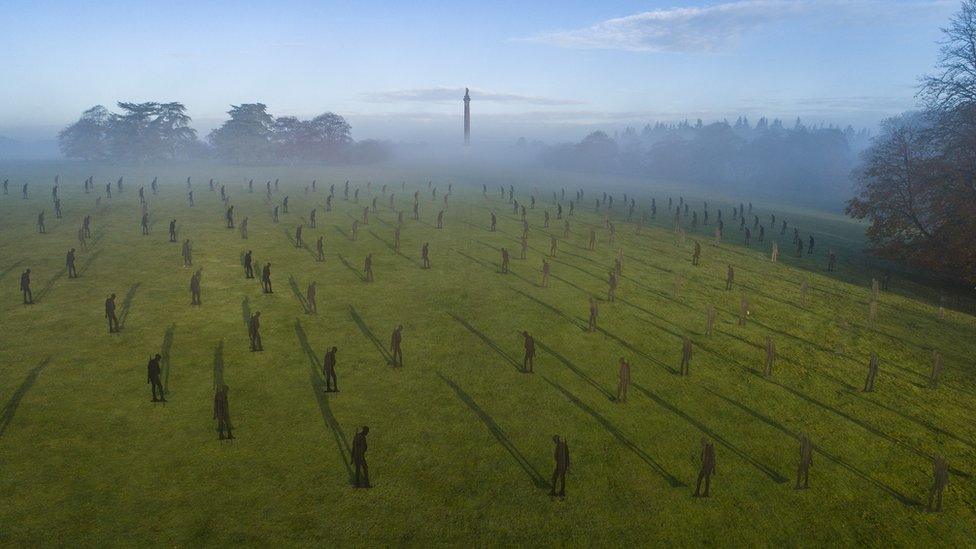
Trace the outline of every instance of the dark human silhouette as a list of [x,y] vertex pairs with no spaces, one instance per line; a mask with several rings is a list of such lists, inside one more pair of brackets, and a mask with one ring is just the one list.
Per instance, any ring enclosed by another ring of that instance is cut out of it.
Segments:
[[354,486],[358,488],[370,488],[369,473],[366,458],[367,446],[367,442],[366,438],[369,432],[369,426],[365,426],[357,430],[352,442],[351,451],[351,456],[355,469],[355,475]]
[[183,244],[181,252],[183,263],[184,268],[192,267],[192,253],[191,249],[190,240],[186,239]]
[[710,336],[713,334],[713,330],[717,312],[713,305],[709,305],[706,314],[706,335]]
[[930,512],[942,512],[942,500],[943,492],[949,481],[949,467],[945,458],[941,456],[935,456],[933,459],[933,482],[929,494],[927,509]]
[[220,440],[228,439],[229,440],[235,438],[232,433],[232,426],[230,417],[228,396],[229,390],[227,385],[223,384],[216,389],[214,398],[213,409],[213,419],[217,421],[218,436]]
[[523,364],[522,366],[523,372],[529,373],[533,373],[535,350],[535,344],[534,339],[527,331],[523,331],[522,334],[524,341],[524,351]]
[[31,269],[27,268],[22,274],[20,280],[20,289],[23,295],[23,304],[32,304],[33,300],[31,286]]
[[295,237],[295,248],[301,248],[303,245],[302,235],[303,227],[300,223],[296,228]]
[[696,266],[700,264],[699,263],[701,252],[701,246],[698,240],[694,240],[694,248],[692,260],[692,264]]
[[679,375],[686,376],[690,374],[690,363],[692,359],[693,348],[692,343],[689,337],[684,336],[682,340],[682,355],[679,372]]
[[116,313],[116,303],[115,305],[116,294],[112,293],[105,301],[105,317],[108,319],[109,333],[115,333],[119,331],[119,325]]
[[734,269],[730,263],[727,268],[727,276],[725,290],[732,290],[733,286],[734,276]]
[[570,459],[568,445],[565,440],[558,435],[553,435],[553,441],[555,445],[554,454],[555,468],[552,476],[550,496],[565,497],[565,476],[570,464]]
[[506,275],[509,271],[509,259],[510,261],[509,254],[507,248],[501,248],[501,273]]
[[263,347],[260,332],[260,312],[254,312],[249,319],[249,326],[248,324],[251,351],[263,351]]
[[149,216],[148,212],[143,212],[141,220],[141,229],[143,235],[149,235]]
[[546,288],[549,287],[550,264],[547,260],[543,259],[542,272],[542,287]]
[[273,293],[271,278],[271,263],[269,262],[265,264],[262,270],[262,285],[264,293]]
[[496,231],[497,220],[496,216],[494,212],[491,212],[490,217],[490,231],[494,232],[495,231]]
[[875,382],[878,371],[879,362],[878,355],[874,352],[872,352],[870,358],[868,371],[863,390],[865,392],[873,392],[874,390]]
[[597,328],[598,309],[598,305],[596,299],[590,296],[589,301],[589,311],[588,324],[587,331],[591,332],[595,332]]
[[391,336],[390,350],[392,355],[392,366],[397,367],[403,367],[402,342],[402,325],[398,325],[394,330]]
[[246,215],[240,224],[239,230],[242,239],[248,239],[248,223],[249,219]]
[[336,370],[336,359],[337,347],[334,346],[329,349],[326,352],[323,359],[323,377],[325,378],[326,386],[326,392],[338,392]]
[[[701,465],[697,480],[694,497],[709,497],[710,489],[710,478],[714,472],[716,464],[714,444],[703,437],[701,443],[701,454],[700,452]],[[701,491],[702,480],[705,483],[704,492]]]
[[619,360],[618,383],[616,402],[623,403],[627,401],[627,394],[631,380],[631,365],[622,356]]
[[422,268],[426,269],[430,269],[429,250],[429,243],[425,242],[422,246],[421,252],[422,260]]
[[168,235],[169,233],[169,242],[177,242],[176,237],[176,220],[172,219],[169,224]]
[[370,283],[374,281],[374,278],[372,266],[372,254],[367,254],[365,258],[364,263],[365,282]]
[[253,251],[249,250],[244,254],[243,263],[246,278],[250,279],[254,278],[254,274],[252,260],[252,252]]
[[190,281],[191,301],[191,305],[198,305],[202,304],[201,297],[201,286],[202,268],[200,268],[192,275]]
[[226,227],[230,229],[234,228],[233,211],[234,207],[230,206],[226,211],[225,215],[226,223]]
[[36,225],[37,223],[37,232],[41,234],[45,234],[46,232],[45,223],[44,212],[43,210],[38,213],[37,220]]
[[69,278],[77,278],[78,276],[77,271],[75,265],[75,248],[71,248],[67,251],[66,258],[66,265],[67,273]]
[[323,242],[324,237],[320,236],[316,242],[316,260],[320,262],[324,260],[324,240]]
[[809,470],[813,463],[813,445],[809,438],[804,434],[800,434],[800,438],[799,459],[795,489],[805,489],[809,488]]
[[615,302],[615,292],[617,288],[617,276],[614,271],[610,271],[608,277],[608,302]]
[[[149,360],[147,367],[148,374],[147,383],[151,384],[152,396],[152,402],[166,402],[160,377],[161,373],[161,365],[160,367],[161,358],[161,354],[157,354]],[[157,395],[157,389],[158,391],[158,398]]]

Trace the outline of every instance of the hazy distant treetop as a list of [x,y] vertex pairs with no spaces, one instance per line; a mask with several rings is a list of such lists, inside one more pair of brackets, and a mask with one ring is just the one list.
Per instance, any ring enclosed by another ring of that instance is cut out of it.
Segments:
[[964,0],[960,9],[951,19],[948,27],[942,29],[945,36],[941,44],[937,74],[922,76],[918,96],[931,108],[943,111],[951,109],[962,104],[976,102],[976,0]]

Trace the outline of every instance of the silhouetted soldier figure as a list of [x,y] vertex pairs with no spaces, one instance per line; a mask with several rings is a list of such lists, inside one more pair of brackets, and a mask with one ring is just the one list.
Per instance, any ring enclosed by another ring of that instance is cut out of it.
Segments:
[[316,242],[316,260],[320,262],[324,260],[324,245],[323,238],[325,237],[320,236]]
[[298,248],[302,247],[303,243],[302,238],[302,234],[303,226],[299,224],[296,228],[296,236],[295,234],[296,242],[296,248]]
[[230,206],[227,210],[225,216],[227,224],[227,228],[234,228],[233,213],[233,206]]
[[61,199],[57,197],[54,201],[54,205],[55,215],[57,219],[61,219],[62,217]]
[[413,219],[415,220],[419,220],[419,203],[415,202],[414,201],[413,208]]
[[368,467],[366,459],[367,443],[366,437],[369,432],[368,426],[364,426],[357,430],[352,442],[351,455],[352,460],[355,467],[355,477],[354,486],[358,488],[371,488],[369,480]]
[[8,192],[9,179],[5,179],[3,183],[3,194],[7,196]]
[[701,252],[701,245],[696,239],[694,242],[694,249],[693,253],[692,264],[696,266],[700,264],[699,263]]
[[[714,444],[703,437],[701,443],[701,466],[697,481],[694,497],[709,497],[710,485],[710,478],[715,470],[715,455]],[[701,486],[703,479],[705,484],[705,488],[703,494],[701,491]]]
[[91,233],[90,226],[91,216],[87,214],[83,220],[83,226],[84,234],[86,238],[91,238]]
[[168,229],[169,237],[169,242],[176,242],[176,220],[172,219],[169,224],[169,231]]
[[23,300],[24,304],[32,304],[33,302],[32,292],[30,286],[31,282],[30,277],[31,273],[31,269],[28,268],[22,273],[20,281],[20,289],[23,295]]
[[803,253],[804,244],[802,239],[797,239],[796,244],[797,245],[796,252],[796,257],[802,257]]
[[313,280],[308,286],[306,292],[306,301],[308,312],[311,314],[317,314],[316,288],[316,284]]
[[[161,358],[161,354],[157,354],[149,360],[147,366],[148,376],[147,383],[151,384],[152,396],[152,402],[166,402],[160,377],[161,373],[161,368],[160,364]],[[157,389],[158,391],[158,398],[157,395]]]
[[429,250],[429,243],[425,242],[422,246],[421,252],[422,258],[422,268],[426,269],[430,269]]
[[[283,199],[282,203],[283,211],[285,214],[289,213],[289,197],[287,196],[286,195]],[[276,189],[277,191],[277,186]]]
[[550,263],[547,260],[543,259],[542,272],[542,287],[547,288],[549,285]]
[[806,435],[801,433],[800,438],[799,459],[795,489],[805,489],[809,488],[809,470],[812,465],[813,447],[812,443]]
[[930,374],[929,385],[930,388],[937,388],[940,380],[941,372],[943,368],[943,359],[941,353],[937,350],[933,350],[932,356],[933,358],[932,369]]
[[520,259],[526,259],[526,256],[528,247],[527,234],[523,233],[520,238]]
[[273,216],[273,223],[277,223],[279,220],[279,206],[275,205],[273,209],[273,213],[272,218]]
[[358,236],[358,224],[359,224],[358,220],[354,219],[352,222],[351,231],[351,237],[353,241],[357,240]]
[[734,270],[731,264],[729,264],[727,270],[726,290],[732,290],[733,286],[734,276]]
[[550,255],[551,257],[555,257],[557,252],[557,242],[558,242],[555,236],[551,234],[550,251]]
[[870,358],[869,367],[863,390],[865,392],[873,392],[875,381],[877,375],[879,362],[877,354],[872,351]]
[[313,208],[310,213],[309,218],[309,224],[311,228],[315,228],[316,226],[316,209]]
[[196,271],[191,277],[190,281],[191,299],[191,305],[201,305],[201,286],[202,268]]
[[765,342],[765,355],[764,376],[768,377],[771,376],[775,358],[775,347],[771,337],[766,335]]
[[374,281],[372,266],[372,254],[367,254],[365,258],[364,262],[365,282],[370,283]]
[[240,224],[239,230],[241,235],[241,239],[248,239],[248,222],[249,218],[245,217]]
[[[24,183],[22,187],[22,199],[27,200],[28,198],[28,183]],[[110,198],[111,194],[110,185],[107,185],[109,196]]]
[[77,278],[78,276],[75,266],[75,248],[70,248],[66,255],[66,263],[67,273],[69,278]]
[[619,254],[614,260],[614,267],[613,271],[618,279],[622,276],[622,260]]
[[262,270],[262,285],[264,293],[273,293],[272,285],[271,280],[271,263],[269,262],[265,264]]
[[37,229],[38,233],[42,234],[46,234],[44,215],[43,209],[37,216]]
[[615,271],[610,271],[608,278],[608,301],[613,302],[615,301],[615,293],[617,286],[617,277]]
[[260,332],[260,312],[256,312],[251,315],[249,322],[249,334],[251,351],[263,351],[263,347]]
[[436,229],[443,229],[443,219],[444,211],[440,210],[437,216]]
[[189,268],[192,264],[192,258],[190,240],[186,238],[183,244],[181,252],[183,261],[184,268]]
[[743,294],[740,298],[740,313],[738,323],[739,326],[746,326],[747,320],[749,313],[749,305],[747,297]]
[[507,248],[501,248],[501,270],[502,274],[507,274],[509,271],[509,259],[510,261],[509,254]]
[[588,250],[591,251],[595,250],[596,240],[596,235],[595,231],[592,227],[590,230],[588,246]]
[[751,243],[751,231],[749,228],[745,228],[744,241],[744,245],[749,246]]
[[490,217],[490,231],[494,232],[496,229],[497,220],[496,216],[494,212],[491,212]]
[[188,203],[189,206],[192,207],[194,206],[193,192],[192,190],[187,193]]
[[337,347],[334,346],[329,349],[326,352],[323,359],[323,376],[326,382],[326,392],[338,392],[336,372],[336,359]]
[[228,397],[229,389],[227,385],[221,385],[215,392],[213,410],[213,419],[217,421],[217,426],[220,440],[227,439],[234,439],[230,417]]
[[[550,496],[554,496],[565,497],[565,476],[570,464],[568,445],[565,440],[558,435],[554,435],[553,440],[555,444],[554,456],[555,468],[552,478]],[[560,486],[557,492],[557,484]]]
[[119,331],[119,325],[116,313],[116,303],[115,305],[116,294],[112,293],[105,301],[105,316],[108,320],[109,329],[109,333],[115,333]]
[[682,355],[679,372],[679,375],[686,376],[690,374],[690,363],[692,359],[693,348],[692,343],[689,337],[683,335],[682,342]]
[[399,226],[394,228],[394,250],[398,253],[400,250],[400,236],[401,230]]
[[813,254],[814,245],[815,241],[813,235],[809,235],[808,241],[807,254],[809,255]]
[[933,459],[933,483],[930,491],[927,508],[928,512],[942,512],[942,498],[943,492],[949,481],[949,467],[945,458],[941,456],[935,456]]
[[590,332],[595,332],[597,328],[598,309],[598,305],[595,299],[591,296],[589,299],[589,311],[588,326],[587,330]]
[[713,330],[716,317],[716,310],[713,305],[709,305],[706,314],[706,335],[710,336],[713,334]]
[[363,225],[368,225],[369,213],[369,209],[370,208],[367,207],[363,208],[362,218],[362,221]]
[[252,251],[248,250],[244,255],[243,262],[245,273],[246,278],[254,278],[254,275],[252,261]]
[[390,347],[393,361],[392,366],[397,367],[403,367],[402,342],[402,325],[398,325],[394,330],[391,336],[391,342]]
[[618,385],[616,400],[617,403],[623,403],[627,401],[627,394],[631,380],[631,365],[622,356],[619,360]]

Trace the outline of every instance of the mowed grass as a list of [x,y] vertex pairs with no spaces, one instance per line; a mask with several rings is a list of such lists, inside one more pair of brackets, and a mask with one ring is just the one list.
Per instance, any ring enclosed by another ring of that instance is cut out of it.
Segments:
[[[857,254],[860,227],[826,216],[776,213],[805,221],[801,234],[817,230],[816,256],[793,259],[789,233],[780,239],[781,263],[768,261],[769,241],[744,248],[728,202],[710,199],[710,210],[724,208],[727,241],[716,247],[708,227],[679,241],[670,229],[666,190],[551,173],[494,175],[473,170],[177,167],[167,169],[23,165],[10,167],[10,194],[0,199],[0,543],[38,545],[577,545],[971,545],[975,534],[974,317],[951,309],[941,321],[930,289],[895,280],[892,293],[881,293],[878,321],[868,322],[871,273]],[[358,491],[350,486],[349,447],[357,426],[370,425],[368,457],[374,489]],[[538,185],[527,260],[517,260],[521,223],[497,188],[513,184],[521,201]],[[179,245],[166,242],[169,219],[193,245],[194,269],[203,267],[203,306],[190,306],[189,269],[182,268]],[[568,439],[572,462],[564,501],[548,497],[555,433]],[[924,512],[934,454],[946,455],[952,469],[942,514]],[[716,441],[717,465],[710,499],[693,499],[701,437]],[[214,383],[228,384],[236,441],[219,442],[211,416]],[[79,279],[66,278],[63,259],[86,212],[93,215],[94,244],[78,254]],[[639,236],[625,219],[621,187],[646,207],[656,196],[659,219]],[[581,186],[587,193],[565,240],[550,198],[562,186],[568,199]],[[249,217],[250,239],[225,228],[220,194],[206,190],[210,176],[225,184],[239,221]],[[816,447],[809,491],[793,491],[801,431]],[[592,199],[609,187],[616,198],[617,241],[611,246]],[[257,266],[271,261],[275,294],[262,294],[259,280],[245,280],[239,258],[251,248]],[[145,362],[161,351],[168,404],[151,404]],[[550,232],[541,225],[547,207],[560,242],[549,289],[539,285]],[[332,344],[338,347],[339,393],[323,394],[321,357]],[[274,203],[290,195],[290,211],[275,225],[263,194],[265,180],[281,179]],[[620,356],[634,365],[628,403],[613,403]],[[391,251],[396,214],[380,191],[383,183],[396,193],[396,207],[405,211],[400,255]],[[606,280],[618,247],[625,257],[616,303],[606,303]],[[264,353],[250,353],[244,318],[261,310]],[[405,367],[390,368],[387,347],[394,326],[403,324]],[[108,335],[102,303],[111,291],[117,294],[123,331]],[[535,374],[521,373],[522,329],[537,338]],[[140,235],[138,186],[145,185],[153,223],[150,236]],[[872,350],[881,360],[876,393],[860,393]],[[771,335],[779,353],[772,378],[762,377],[764,338]],[[381,208],[351,241],[351,223],[375,195]],[[946,357],[939,389],[926,388],[933,348]],[[319,227],[304,229],[308,249],[296,248],[290,236],[316,206]],[[695,343],[690,377],[675,376],[685,335]],[[55,220],[49,196],[54,174],[61,173],[64,219]],[[312,280],[318,283],[318,315],[306,314],[298,296]],[[21,306],[19,274],[31,267],[36,305]],[[586,334],[587,298],[600,298],[600,331]],[[839,273],[824,273],[826,248],[841,249]],[[364,284],[360,270],[366,253],[373,253],[376,283]],[[441,231],[433,227],[449,182],[455,182]],[[706,307],[719,309],[715,335],[704,336]],[[741,294],[752,304],[747,326],[736,325]],[[359,204],[341,199],[344,180],[360,190]],[[511,274],[498,272],[502,246],[512,251]],[[420,269],[420,247],[430,242],[432,269]],[[723,290],[728,263],[736,267],[735,291]],[[703,243],[701,266],[690,265],[694,238]],[[421,221],[411,220],[412,193],[419,188]],[[46,209],[48,235],[35,234],[34,221]],[[314,261],[314,242],[324,235],[326,260]],[[185,177],[192,176],[196,206],[187,207]],[[336,185],[335,211],[323,207],[330,183]],[[95,174],[95,194],[83,194],[81,180]],[[595,252],[585,250],[592,225],[600,238]],[[114,197],[93,205],[108,181]],[[498,232],[487,231],[491,209],[498,214]],[[20,183],[30,181],[30,200],[20,200]],[[160,195],[148,191],[152,176],[159,175]],[[803,278],[810,286],[806,304],[800,303]],[[126,176],[122,195],[113,187],[118,175]],[[774,210],[756,203],[764,223]],[[303,193],[315,176],[319,192]]]

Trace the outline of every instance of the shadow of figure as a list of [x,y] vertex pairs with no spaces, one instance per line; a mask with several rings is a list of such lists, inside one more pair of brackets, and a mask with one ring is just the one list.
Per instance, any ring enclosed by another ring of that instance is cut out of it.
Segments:
[[127,318],[131,310],[132,302],[137,291],[141,284],[140,282],[135,282],[128,290],[121,305],[121,312],[119,316],[119,327],[122,328],[125,326]]
[[24,380],[11,396],[11,397],[0,412],[0,438],[2,438],[13,419],[22,399],[33,385],[40,374],[50,364],[51,358],[50,356],[43,360],[39,364],[29,371]]
[[33,303],[36,304],[42,301],[42,300],[49,292],[53,287],[57,281],[67,273],[66,267],[61,269],[50,279],[44,285],[33,298]]
[[609,420],[581,401],[566,389],[543,376],[543,379],[581,410],[585,412],[595,420],[609,433],[665,479],[672,488],[685,487],[686,485],[669,472],[652,457],[620,432]]
[[393,355],[390,352],[375,335],[365,323],[354,307],[349,307],[351,316],[362,333],[371,341],[387,362],[387,365],[394,365]]
[[326,385],[321,376],[321,365],[319,359],[310,345],[305,331],[299,319],[295,319],[295,332],[299,342],[309,361],[309,380],[323,420],[335,439],[338,452],[348,475],[348,481],[350,485],[355,485],[355,474],[352,468],[351,459],[351,449],[348,441],[340,425],[332,412],[326,390]]
[[166,395],[171,395],[169,383],[169,378],[171,366],[171,362],[170,358],[174,335],[175,324],[171,324],[166,329],[160,351],[161,360],[161,364],[163,372],[163,388]]
[[85,261],[82,265],[81,269],[78,270],[78,275],[80,276],[86,273],[89,269],[95,260],[99,257],[102,252],[101,247],[92,253],[88,255]]
[[337,225],[333,225],[334,230],[340,234],[342,236],[348,240],[351,241],[353,240],[350,235]]
[[213,388],[215,389],[221,387],[224,383],[224,376],[223,349],[224,343],[222,339],[214,349],[213,370]]
[[596,389],[611,401],[616,400],[616,395],[612,392],[601,385],[576,365],[560,354],[551,348],[537,340],[536,344],[543,350],[550,354],[558,360],[584,381]]
[[716,441],[724,446],[766,475],[775,482],[780,483],[785,483],[788,479],[770,467],[761,463],[747,454],[742,450],[720,435],[716,433],[701,422],[694,418],[656,394],[637,383],[632,383],[632,386],[656,403],[667,410],[677,415],[688,423],[707,435],[711,439]]
[[13,263],[0,273],[0,279],[2,279],[10,273],[14,271],[21,265],[25,262],[21,259]]
[[454,391],[456,396],[481,420],[493,436],[512,457],[530,479],[537,489],[546,489],[550,488],[549,484],[510,440],[498,424],[458,385],[438,371],[438,376]]
[[297,282],[291,274],[288,278],[289,285],[293,293],[300,303],[302,307],[304,313],[309,314],[309,308],[305,297],[302,293],[298,286]]
[[[909,497],[890,486],[871,477],[841,458],[828,452],[822,448],[815,445],[812,449],[824,457],[846,469],[856,476],[870,483],[896,499],[904,505],[915,507],[922,505],[919,501]],[[799,440],[799,434],[794,432],[775,420],[735,400],[714,391],[707,387],[703,387],[704,390],[732,405],[773,428],[794,439]]]
[[340,252],[336,254],[340,261],[345,267],[351,271],[358,277],[360,281],[366,281],[366,276],[358,269],[349,263]]
[[480,339],[493,350],[515,368],[517,372],[523,373],[522,364],[508,354],[497,344],[480,331],[474,327],[462,318],[452,313],[448,313],[454,320]]
[[508,286],[510,290],[523,296],[554,313],[578,327],[582,331],[586,332],[588,328],[587,324],[580,322],[554,306],[539,299],[529,294],[511,286]]

